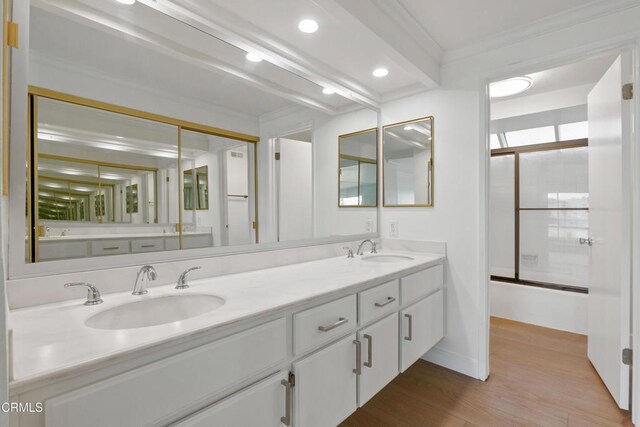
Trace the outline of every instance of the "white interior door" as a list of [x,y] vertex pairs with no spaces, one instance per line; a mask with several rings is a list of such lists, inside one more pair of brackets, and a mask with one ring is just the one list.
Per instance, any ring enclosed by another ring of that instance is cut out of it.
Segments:
[[308,142],[279,138],[277,144],[280,157],[277,168],[278,172],[278,241],[285,241],[313,238],[312,206],[312,144]]
[[591,242],[590,276],[588,320],[588,357],[619,406],[624,409],[629,408],[629,367],[622,363],[622,350],[630,346],[630,232],[629,199],[630,171],[629,166],[631,101],[622,99],[622,85],[631,79],[631,62],[629,53],[619,56],[588,95],[589,144],[589,187],[590,199],[589,222]]

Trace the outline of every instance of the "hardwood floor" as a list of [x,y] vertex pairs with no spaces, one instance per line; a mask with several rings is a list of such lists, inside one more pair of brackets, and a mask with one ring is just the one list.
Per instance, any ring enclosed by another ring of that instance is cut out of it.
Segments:
[[587,342],[585,336],[578,335],[492,317],[491,324],[491,375],[488,381],[482,382],[421,360],[396,379],[344,422],[341,427],[428,426],[518,426],[522,425],[553,426],[631,426],[629,413],[619,409],[587,359]]

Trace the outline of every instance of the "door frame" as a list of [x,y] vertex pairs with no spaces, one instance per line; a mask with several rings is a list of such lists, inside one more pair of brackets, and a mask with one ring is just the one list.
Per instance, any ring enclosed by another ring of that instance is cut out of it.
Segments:
[[[489,85],[492,82],[573,63],[595,55],[627,52],[631,53],[633,72],[633,82],[635,89],[632,118],[634,123],[640,123],[640,39],[630,37],[626,40],[613,42],[606,45],[591,43],[561,54],[554,53],[536,59],[494,69],[481,73],[478,83],[479,103],[479,140],[482,144],[479,159],[479,275],[479,297],[480,311],[484,311],[479,328],[478,369],[478,377],[484,380],[490,376],[490,300],[489,295],[491,283],[490,274],[489,239],[489,164],[491,155],[490,142],[490,108]],[[629,256],[640,253],[640,133],[632,129],[631,148],[633,155],[631,162],[631,176],[633,181],[631,187],[632,248]],[[631,331],[640,331],[640,315],[635,317],[633,313],[640,313],[640,257],[635,255],[632,259],[631,294]],[[633,392],[631,405],[633,422],[640,423],[640,399],[634,397],[640,393],[640,369],[632,370],[631,387]],[[640,366],[640,339],[632,340],[634,366]]]

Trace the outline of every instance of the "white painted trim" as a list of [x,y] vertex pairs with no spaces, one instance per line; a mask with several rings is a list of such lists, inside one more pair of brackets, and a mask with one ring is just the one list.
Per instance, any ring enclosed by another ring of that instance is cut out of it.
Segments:
[[485,380],[479,374],[479,362],[476,360],[452,351],[441,349],[438,345],[422,357],[422,359],[446,368],[463,374],[473,378]]
[[479,131],[480,153],[479,158],[478,181],[479,190],[478,247],[479,286],[477,299],[480,312],[484,309],[488,315],[482,317],[478,323],[478,351],[477,366],[479,379],[486,380],[490,374],[490,315],[489,281],[490,273],[489,246],[489,177],[490,145],[490,103],[488,82],[480,78],[478,83],[479,97]]
[[556,31],[561,28],[576,25],[630,8],[638,6],[637,0],[601,0],[570,9],[561,13],[535,21],[508,31],[505,31],[464,47],[445,52],[442,62],[443,64],[460,60],[483,54],[490,50],[497,49]]

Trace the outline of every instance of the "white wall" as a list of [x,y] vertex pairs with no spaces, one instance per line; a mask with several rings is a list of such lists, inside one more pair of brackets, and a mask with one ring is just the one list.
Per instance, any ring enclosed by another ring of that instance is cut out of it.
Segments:
[[579,293],[497,282],[491,282],[490,293],[491,316],[499,317],[532,324],[549,328],[557,329],[580,334],[587,334],[588,313],[587,309],[588,295]]
[[475,91],[437,89],[382,105],[382,125],[433,115],[434,119],[434,174],[434,208],[381,208],[381,238],[390,238],[389,223],[393,220],[398,221],[400,239],[442,241],[447,243],[447,269],[445,273],[446,323],[446,337],[425,357],[431,361],[474,377],[479,377],[478,358],[480,319],[484,314],[479,292],[478,237],[479,228],[478,163],[480,148],[478,141],[478,95]]

